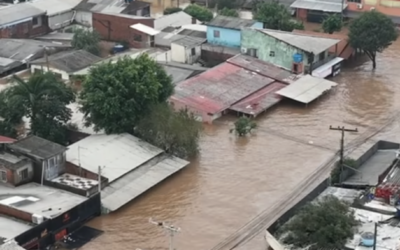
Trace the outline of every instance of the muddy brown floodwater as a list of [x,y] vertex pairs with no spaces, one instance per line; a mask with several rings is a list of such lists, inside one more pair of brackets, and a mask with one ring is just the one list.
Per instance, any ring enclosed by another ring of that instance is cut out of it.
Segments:
[[[355,64],[349,65],[334,79],[339,85],[335,90],[307,107],[301,106],[291,102],[284,102],[257,119],[259,128],[256,134],[251,137],[238,139],[228,133],[235,117],[226,117],[213,126],[206,126],[201,141],[201,155],[187,168],[143,195],[116,213],[95,219],[89,224],[106,232],[82,248],[86,250],[97,250],[102,249],[123,250],[140,248],[144,250],[168,249],[168,239],[162,230],[148,223],[149,216],[159,220],[167,220],[182,228],[182,232],[176,237],[176,248],[183,250],[208,250],[233,233],[252,218],[293,191],[299,183],[334,154],[339,145],[340,133],[328,129],[329,125],[343,125],[352,128],[356,127],[361,131],[356,135],[347,135],[346,142],[360,141],[383,125],[389,125],[368,141],[379,139],[400,140],[400,125],[397,113],[400,107],[400,40],[378,56],[377,69],[372,72],[370,60],[362,60]],[[256,239],[241,248],[256,250],[266,249],[261,240]]]

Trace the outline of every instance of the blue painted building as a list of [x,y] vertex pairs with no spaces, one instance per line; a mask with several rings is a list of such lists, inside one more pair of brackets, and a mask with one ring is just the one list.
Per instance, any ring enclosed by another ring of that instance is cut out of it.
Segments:
[[207,42],[211,44],[218,45],[235,48],[241,48],[241,29],[250,27],[257,28],[263,28],[263,23],[252,20],[247,20],[238,18],[222,16],[217,16],[211,21],[207,24]]

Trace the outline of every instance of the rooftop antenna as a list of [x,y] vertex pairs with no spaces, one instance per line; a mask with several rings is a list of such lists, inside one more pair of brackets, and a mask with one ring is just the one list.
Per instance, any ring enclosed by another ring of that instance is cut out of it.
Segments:
[[149,218],[149,223],[150,223],[163,228],[164,230],[168,232],[170,237],[169,246],[169,250],[175,250],[174,247],[174,238],[175,234],[181,231],[182,230],[178,227],[173,226],[175,225],[170,224],[170,225],[165,222],[159,222],[155,221],[151,218]]

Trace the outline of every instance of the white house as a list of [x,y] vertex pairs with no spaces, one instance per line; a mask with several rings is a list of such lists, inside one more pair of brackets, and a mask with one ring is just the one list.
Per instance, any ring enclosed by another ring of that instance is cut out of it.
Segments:
[[32,73],[39,71],[50,71],[54,73],[61,79],[67,81],[69,80],[71,75],[74,75],[74,73],[85,68],[102,60],[101,58],[83,50],[74,50],[70,51],[65,51],[57,53],[52,55],[47,58],[42,58],[31,62],[30,64]]
[[201,44],[203,44],[206,40],[207,39],[203,38],[187,36],[182,38],[181,38],[172,42],[171,45],[171,49],[172,61],[181,63],[192,64],[194,63],[200,58],[201,54]]
[[27,3],[41,10],[46,11],[46,15],[48,18],[48,24],[50,29],[54,30],[59,29],[65,27],[69,25],[73,22],[77,12],[73,9],[80,3],[80,0],[32,0]]

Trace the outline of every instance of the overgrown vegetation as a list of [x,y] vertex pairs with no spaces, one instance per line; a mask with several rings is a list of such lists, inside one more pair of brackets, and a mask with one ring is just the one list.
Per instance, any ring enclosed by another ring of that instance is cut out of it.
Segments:
[[100,44],[99,46],[100,40],[101,40],[99,35],[96,31],[92,31],[85,29],[75,29],[73,33],[74,33],[74,35],[71,44],[74,49],[78,49],[78,50],[82,49],[95,55],[100,55]]
[[184,13],[185,12],[198,20],[202,22],[207,22],[212,20],[213,16],[213,15],[212,11],[211,11],[205,7],[197,5],[198,4],[192,4],[190,5],[184,9]]
[[175,112],[171,106],[165,103],[154,105],[151,109],[148,116],[144,117],[136,126],[135,133],[141,138],[156,146],[157,146],[163,149],[168,153],[170,153],[182,158],[189,158],[195,156],[198,152],[198,146],[201,128],[201,124],[197,122],[194,116],[186,110]]
[[239,16],[238,12],[234,9],[223,8],[223,9],[218,12],[219,14],[219,15],[231,17],[237,17]]
[[240,1],[236,0],[217,0],[216,3],[218,10],[226,9],[230,9],[232,10],[236,9],[240,7]]
[[252,132],[257,126],[257,124],[249,118],[244,116],[242,117],[240,117],[234,124],[234,128],[230,130],[230,133],[234,133],[238,135],[240,137],[245,136]]
[[337,184],[344,180],[340,180],[341,176],[342,169],[347,172],[348,171],[354,171],[352,170],[347,167],[355,168],[357,167],[357,163],[356,160],[349,158],[345,158],[343,161],[344,165],[346,165],[342,168],[339,161],[337,162],[332,170],[330,175],[332,184]]
[[165,15],[167,15],[175,13],[182,11],[182,9],[178,7],[169,7],[165,9],[163,13]]
[[340,16],[336,14],[331,14],[333,15],[328,15],[324,20],[322,24],[322,28],[325,33],[327,33],[331,34],[335,32],[337,32],[341,30],[343,25],[342,20]]
[[261,2],[256,2],[253,8],[253,18],[258,21],[264,23],[264,28],[277,30],[288,31],[292,31],[295,29],[300,30],[304,30],[304,25],[297,21],[292,19],[291,15],[287,8],[283,5],[276,1],[269,2],[263,1],[259,1]]
[[308,247],[311,249],[343,249],[348,239],[353,236],[354,230],[358,223],[349,205],[341,201],[334,196],[326,196],[315,202],[309,203],[302,208],[291,220],[280,229],[281,233],[284,232],[282,239],[285,244],[290,244],[297,248],[303,248]]
[[21,121],[23,116],[30,119],[30,133],[37,136],[65,145],[67,143],[66,132],[66,125],[70,119],[72,112],[67,106],[75,100],[75,95],[72,89],[57,78],[54,74],[49,72],[45,73],[40,72],[33,75],[26,81],[16,76],[12,77],[15,84],[3,91],[0,98],[1,106],[6,105],[0,109],[0,116],[4,118],[1,127],[7,134],[11,136],[15,134],[15,128]]
[[349,31],[349,43],[353,48],[362,50],[371,59],[374,70],[376,67],[376,54],[381,52],[389,46],[397,39],[398,35],[395,24],[393,22],[389,17],[377,11],[373,10],[374,11],[363,12],[360,17],[356,19],[350,24]]

